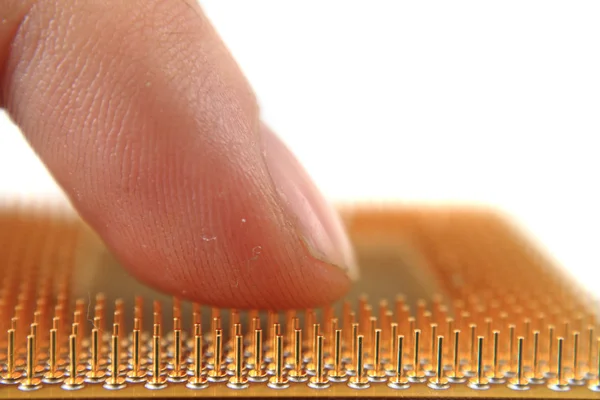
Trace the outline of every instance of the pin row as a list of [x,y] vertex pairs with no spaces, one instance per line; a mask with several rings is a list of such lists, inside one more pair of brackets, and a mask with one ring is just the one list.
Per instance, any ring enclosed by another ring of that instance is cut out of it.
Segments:
[[429,358],[423,357],[421,330],[415,329],[412,335],[412,349],[407,349],[404,335],[394,335],[388,349],[382,342],[382,329],[375,329],[372,335],[371,352],[366,352],[366,337],[358,333],[358,324],[353,324],[350,344],[345,346],[343,329],[335,329],[331,333],[332,344],[328,346],[318,324],[313,324],[312,346],[304,346],[301,329],[295,328],[287,346],[278,324],[273,324],[271,338],[265,341],[260,327],[243,336],[241,324],[234,324],[230,340],[225,343],[223,331],[217,321],[211,334],[203,335],[201,324],[195,324],[193,335],[186,341],[177,319],[173,331],[163,339],[160,324],[154,324],[152,335],[144,335],[137,323],[130,336],[123,336],[118,323],[113,324],[112,334],[104,339],[97,328],[92,328],[89,346],[89,356],[80,356],[81,342],[76,329],[69,335],[67,357],[63,358],[57,339],[58,331],[54,328],[50,330],[48,348],[38,351],[35,334],[27,335],[25,361],[15,349],[15,329],[9,329],[7,360],[0,382],[5,385],[16,384],[23,391],[38,390],[43,384],[60,386],[66,390],[78,390],[89,384],[102,384],[105,389],[119,390],[130,384],[144,384],[147,389],[164,389],[168,382],[185,384],[189,389],[204,389],[211,383],[225,382],[231,389],[245,389],[253,382],[266,384],[273,389],[286,389],[293,383],[305,383],[313,389],[327,388],[333,383],[345,383],[352,388],[361,390],[382,382],[394,389],[406,389],[415,384],[425,384],[435,390],[446,390],[453,384],[467,384],[471,389],[484,390],[504,383],[512,390],[527,390],[533,386],[545,385],[554,391],[566,391],[575,386],[585,386],[594,391],[600,391],[600,338],[597,342],[596,370],[581,371],[576,357],[570,370],[564,366],[564,337],[556,338],[556,364],[536,362],[538,343],[534,334],[534,364],[524,365],[525,337],[517,337],[516,359],[501,359],[498,353],[499,331],[493,332],[493,352],[491,365],[484,362],[485,337],[476,336],[473,359],[461,359],[460,330],[455,330],[452,339],[451,363],[447,363],[444,335],[434,335],[433,350]]

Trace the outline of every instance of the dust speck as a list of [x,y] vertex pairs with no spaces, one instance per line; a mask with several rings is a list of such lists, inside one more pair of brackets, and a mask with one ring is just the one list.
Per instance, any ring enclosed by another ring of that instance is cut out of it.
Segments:
[[249,261],[254,261],[258,259],[261,253],[262,249],[262,247],[261,246],[257,246],[252,249],[252,255],[249,259]]

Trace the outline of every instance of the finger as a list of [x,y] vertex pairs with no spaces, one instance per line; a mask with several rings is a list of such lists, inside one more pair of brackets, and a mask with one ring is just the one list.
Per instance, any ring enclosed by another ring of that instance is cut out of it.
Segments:
[[3,104],[85,220],[98,232],[123,265],[137,278],[165,292],[203,303],[224,307],[265,308],[311,307],[334,300],[345,293],[356,271],[350,245],[339,220],[289,151],[260,121],[258,109],[252,90],[199,7],[192,1],[10,1],[0,41],[2,98]]

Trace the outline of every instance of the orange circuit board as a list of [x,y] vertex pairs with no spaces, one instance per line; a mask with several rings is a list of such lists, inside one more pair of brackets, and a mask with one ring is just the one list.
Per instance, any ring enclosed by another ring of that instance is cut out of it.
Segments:
[[341,209],[356,250],[363,275],[344,300],[317,310],[273,311],[215,309],[159,294],[128,276],[94,233],[74,214],[8,206],[0,211],[0,398],[112,398],[257,397],[345,397],[600,399],[600,332],[598,303],[525,237],[505,216],[487,209],[464,207],[364,207]]

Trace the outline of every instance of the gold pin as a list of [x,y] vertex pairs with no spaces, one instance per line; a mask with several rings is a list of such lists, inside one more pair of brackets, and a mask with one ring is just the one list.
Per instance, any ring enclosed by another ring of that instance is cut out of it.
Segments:
[[328,347],[328,351],[325,351],[324,354],[326,358],[325,365],[328,367],[332,367],[334,363],[335,341],[334,339],[336,330],[338,329],[338,318],[331,318],[330,323],[330,330],[324,336],[326,340],[330,340],[330,344]]
[[302,345],[302,331],[296,328],[294,338],[294,360],[292,368],[288,373],[288,380],[295,382],[304,382],[308,379],[306,371],[303,366]]
[[230,378],[227,384],[228,387],[234,389],[246,389],[249,385],[248,380],[244,374],[244,365],[243,336],[239,334],[235,336],[234,343],[234,351],[235,355],[234,360],[235,369],[234,376]]
[[[105,331],[105,311],[103,306],[99,304],[95,306],[94,315],[94,326],[98,329],[100,337],[101,343],[102,343]],[[64,325],[61,319],[59,319],[60,326]],[[60,335],[61,330],[59,327],[58,331]]]
[[76,335],[71,334],[69,337],[69,375],[64,381],[61,387],[66,390],[75,390],[82,389],[84,381],[82,377],[78,376],[78,368],[77,345],[77,339]]
[[139,322],[139,329],[142,330],[143,324],[143,317],[144,301],[142,296],[135,296],[134,301],[134,318],[137,318]]
[[284,363],[283,356],[284,358],[283,337],[279,333],[275,338],[274,346],[275,368],[275,374],[270,378],[268,383],[268,387],[275,389],[284,389],[289,387],[289,383],[287,379],[284,374]]
[[180,321],[178,317],[174,318],[173,341],[173,355],[171,363],[171,369],[167,376],[167,380],[171,382],[177,383],[186,381],[187,376],[186,371],[182,365],[181,336],[181,330]]
[[359,296],[358,301],[358,315],[359,321],[364,323],[366,318],[365,314],[365,310],[368,306],[368,296],[364,293]]
[[381,299],[379,303],[379,318],[381,321],[383,326],[386,326],[392,321],[388,321],[387,318],[389,309],[388,308],[389,305],[387,300],[385,299]]
[[57,359],[57,367],[61,368],[65,366],[67,362],[61,355],[65,354],[64,348],[61,348],[61,339],[59,327],[61,326],[60,318],[55,316],[52,320],[52,329],[56,330],[56,341],[57,345],[56,349]]
[[193,389],[203,389],[208,387],[208,382],[206,378],[202,373],[203,369],[203,365],[202,361],[203,357],[202,342],[202,338],[201,325],[197,323],[194,326],[194,361],[193,376],[187,381],[186,387]]
[[208,346],[206,354],[207,357],[210,357],[214,355],[216,336],[216,331],[221,329],[221,320],[218,313],[218,309],[213,308],[211,312],[212,315],[210,333],[206,339]]
[[[7,370],[2,376],[1,382],[5,384],[14,384],[18,383],[22,375],[19,371],[16,370],[15,356],[16,350],[16,331],[13,327],[7,331],[8,335],[7,354]],[[13,326],[15,325],[13,320]]]
[[[590,385],[587,387],[591,390],[596,392],[600,392],[600,338],[599,338],[596,345],[597,349],[596,356],[596,373],[592,383],[592,379],[590,377]],[[593,369],[591,359],[589,365],[591,371]]]
[[263,348],[262,330],[255,328],[254,332],[253,345],[254,348],[253,353],[253,358],[252,369],[248,373],[248,379],[252,382],[265,382],[268,378],[266,373],[264,369],[262,356]]
[[590,380],[594,379],[593,366],[594,361],[593,357],[594,351],[593,353],[594,337],[594,327],[595,326],[591,325],[588,328],[588,351],[587,360],[588,370],[586,374],[586,377]]
[[[235,350],[235,341],[237,336],[242,334],[241,324],[239,322],[233,323],[231,335],[232,337],[231,342],[230,351],[227,355],[225,361],[230,363],[226,368],[228,375],[235,375],[235,361],[236,357]],[[236,322],[239,317],[236,317]]]
[[295,363],[295,356],[296,358],[295,349],[295,335],[296,335],[295,331],[300,328],[299,319],[294,317],[292,321],[293,326],[296,327],[292,331],[291,337],[288,333],[290,332],[286,333],[288,343],[286,345],[286,340],[284,340],[284,356],[285,358],[284,363],[287,368],[294,369]]
[[[489,317],[488,317],[484,319],[484,320],[486,328],[486,336],[488,339],[493,338],[493,319]],[[490,340],[489,343],[492,347],[491,348],[488,344],[488,347],[484,353],[484,362],[486,359],[486,355],[488,360],[489,360],[491,354],[493,353],[493,341]]]
[[86,382],[91,383],[98,383],[104,380],[106,375],[105,371],[99,369],[100,364],[99,362],[100,356],[99,333],[97,328],[93,328],[91,332],[91,344],[90,371],[87,372],[85,379]]
[[80,364],[81,353],[80,351],[81,347],[81,343],[79,331],[79,324],[80,323],[76,322],[72,324],[71,334],[75,336],[76,338],[76,353],[78,357],[77,364],[78,373],[84,370],[84,366]]
[[571,331],[570,326],[570,322],[569,320],[565,320],[563,323],[563,335],[564,341],[563,345],[566,349],[567,348],[569,341],[569,335]]
[[[34,317],[33,324],[35,324],[36,325],[39,332],[44,332],[44,328],[46,328],[45,324],[45,320],[42,320],[42,311],[38,308],[34,313]],[[44,339],[45,340],[44,334],[40,334],[40,339]],[[39,305],[39,301],[43,299],[39,298],[37,302],[36,302],[38,307]],[[37,344],[36,346],[36,350],[38,348]]]
[[[305,324],[304,331],[308,333],[304,339],[306,347],[311,347],[313,339],[311,334],[316,318],[314,310],[309,309],[305,311]],[[307,354],[307,359],[304,361],[310,362],[311,360],[312,354]]]
[[[112,351],[113,353],[112,344],[112,337],[116,334],[119,338],[119,346],[117,350],[121,352],[120,344],[121,334],[119,328],[121,325],[120,321],[122,320],[120,311],[115,311],[113,321],[113,330],[109,338],[109,343],[108,352],[111,356],[112,361]],[[122,363],[117,363],[118,373],[122,372],[126,370],[126,366],[121,364]],[[112,374],[113,363],[112,362],[108,365],[108,369],[109,375]],[[78,340],[78,352],[81,346],[81,341]],[[77,324],[77,328],[74,323],[72,327],[79,329],[79,324]],[[116,301],[115,304],[119,304]],[[75,334],[75,330],[72,332]],[[120,355],[119,358],[120,361]]]
[[120,376],[120,371],[121,367],[120,360],[120,337],[119,324],[114,322],[113,327],[113,332],[111,338],[111,375],[107,379],[103,386],[105,389],[116,390],[124,388],[126,386],[124,377]]
[[570,385],[580,386],[586,384],[585,380],[582,375],[580,368],[579,357],[579,344],[580,332],[574,332],[572,336],[573,340],[572,341],[573,343],[572,358],[571,375],[568,381]]
[[[193,322],[193,328],[192,335],[190,339],[191,345],[194,350],[189,356],[188,360],[192,365],[187,367],[188,374],[193,376],[196,367],[195,362],[196,356],[195,352],[196,342],[197,341],[196,336],[203,337],[202,333],[202,329],[201,322]],[[205,364],[203,360],[204,352],[202,351],[200,355],[200,371],[202,374],[205,370]],[[203,340],[200,344],[202,344]]]
[[287,345],[284,346],[285,349],[284,354],[290,354],[293,352],[293,348],[294,330],[297,328],[298,320],[296,317],[296,312],[292,310],[288,310],[285,315],[286,321],[286,331]]
[[[115,300],[115,308],[113,324],[115,323],[119,325],[119,326],[123,326],[125,311],[125,304],[123,300],[124,299],[119,298]],[[81,322],[79,319],[77,322]],[[120,330],[118,334],[121,334]]]
[[568,383],[564,378],[563,373],[563,352],[564,338],[559,336],[557,347],[557,355],[556,370],[555,374],[556,378],[552,379],[548,387],[553,390],[558,391],[566,391],[570,390]]
[[372,364],[372,359],[373,355],[371,352],[372,348],[373,350],[374,341],[374,337],[375,331],[377,327],[377,318],[375,317],[370,317],[369,320],[369,325],[368,334],[366,342],[366,346],[369,346],[368,351],[365,351],[365,358],[366,360],[365,364]]
[[106,295],[103,293],[97,293],[95,297],[95,304],[98,306],[103,308],[105,306],[106,302]]
[[[26,340],[25,341],[25,346],[22,348],[19,338],[21,337],[17,334],[23,329],[23,324],[19,317],[22,313],[22,306],[15,306],[15,314],[16,316],[11,319],[11,328],[14,332],[14,350],[15,358],[14,365],[15,369],[21,370],[25,365],[26,361],[21,358],[20,355],[26,356]],[[23,375],[21,372],[21,376]]]
[[147,374],[145,370],[141,366],[141,320],[138,318],[134,318],[134,328],[132,334],[132,342],[131,369],[127,374],[126,381],[133,383],[137,383],[141,382],[145,379]]
[[356,366],[357,351],[357,347],[359,332],[359,323],[353,323],[351,327],[352,329],[351,342],[350,357],[348,365],[346,367],[346,372],[350,375],[354,375],[356,372],[355,366]]
[[454,319],[450,317],[446,318],[446,331],[445,333],[448,338],[449,338],[453,335],[454,329]]
[[[235,338],[240,331],[241,333],[241,326],[239,323],[239,311],[235,310],[231,310],[230,319],[230,338],[225,347],[228,351],[225,356],[225,361],[233,363],[235,358],[235,352],[234,348],[235,344]],[[235,364],[231,364],[231,371],[233,374],[234,365]]]
[[417,329],[421,330],[427,326],[424,323],[426,317],[425,313],[427,313],[427,302],[423,299],[422,298],[417,300],[417,307],[415,315],[416,315],[416,325]]
[[[354,311],[350,311],[345,314],[344,321],[342,329],[345,337],[343,339],[344,344],[343,349],[343,360],[351,363],[352,352],[350,347],[351,346],[347,345],[352,343],[352,326],[356,321],[356,315]],[[349,307],[349,303],[347,303]]]
[[[230,312],[230,325],[232,332],[230,333],[235,334],[236,329],[237,329],[235,325],[240,323],[240,314],[239,310],[233,308]],[[235,345],[235,336],[231,338],[233,348]]]
[[202,311],[201,306],[199,303],[195,302],[193,303],[192,304],[192,313],[194,326],[194,330],[196,324],[200,324],[202,319]]
[[270,363],[267,367],[271,370],[274,370],[274,364],[276,347],[275,344],[277,336],[281,334],[281,326],[278,322],[278,317],[276,313],[271,313],[271,320],[275,321],[270,327],[269,333],[269,337],[267,341],[267,345],[264,347],[269,350],[266,352],[264,357],[266,361]]
[[322,335],[323,333],[324,338],[331,333],[327,330],[331,327],[327,324],[334,318],[334,311],[332,306],[331,305],[327,305],[323,307],[322,322],[323,326],[323,330]]
[[[353,313],[352,307],[351,303],[347,300],[344,300],[342,304],[342,329],[345,333],[350,331],[351,323],[354,323],[353,319],[350,314]],[[349,340],[349,337],[345,338]]]
[[[422,340],[421,344],[423,353],[427,346],[427,338],[431,328],[432,314],[429,310],[422,312],[422,318],[420,323],[419,328],[422,332]],[[427,360],[426,356],[422,361],[423,362]]]
[[[261,329],[261,323],[259,313],[257,310],[250,310],[248,313],[247,320],[252,322],[252,323],[245,336],[245,342],[253,342],[256,329]],[[253,356],[254,344],[248,351],[252,357]]]
[[373,382],[384,382],[386,379],[386,375],[385,371],[382,367],[381,362],[381,343],[382,329],[375,329],[374,333],[373,346],[373,354],[372,358],[373,370],[368,371],[367,375],[369,380]]
[[547,359],[548,361],[547,370],[544,374],[545,377],[550,379],[556,376],[553,370],[554,362],[553,346],[554,344],[554,331],[555,329],[553,325],[548,326],[548,350]]
[[[256,350],[256,330],[262,330],[261,323],[259,316],[257,311],[252,311],[256,316],[252,318],[252,324],[251,329],[248,329],[247,337],[248,338],[244,340],[252,341],[252,349],[248,351],[250,357],[254,358]],[[253,362],[249,362],[248,365],[251,369],[254,366]],[[261,350],[262,352],[262,345]]]
[[514,390],[521,390],[521,391],[530,389],[528,382],[524,377],[523,367],[524,345],[524,337],[519,337],[517,347],[517,366],[516,377],[512,378],[508,386],[510,388]]
[[408,377],[409,381],[416,383],[425,382],[426,378],[423,372],[420,360],[420,340],[421,330],[415,328],[413,338],[413,369],[409,372]]
[[460,368],[460,330],[454,330],[453,335],[454,339],[453,346],[453,362],[452,371],[448,375],[448,380],[453,383],[461,383],[465,382],[466,378],[462,374]]
[[179,298],[175,297],[172,298],[173,316],[174,320],[175,318],[180,319],[181,317],[181,301]]
[[162,305],[160,301],[154,299],[153,304],[153,319],[154,325],[159,325],[159,334],[160,332],[160,324],[162,321]]
[[[167,388],[166,379],[162,374],[162,366],[161,355],[162,351],[161,342],[161,330],[159,324],[155,323],[153,326],[152,349],[152,365],[151,376],[147,380],[145,387],[152,390],[157,390]],[[154,305],[155,310],[160,310],[160,305],[155,302]],[[158,311],[155,314],[155,321],[160,321]]]
[[34,373],[36,374],[44,372],[46,370],[45,366],[38,363],[38,348],[39,336],[38,331],[39,325],[36,321],[30,325],[30,334],[33,338],[33,342],[34,368]]
[[499,339],[500,331],[493,331],[492,334],[493,339],[492,356],[492,371],[488,378],[489,382],[495,384],[505,383],[505,379],[502,373],[500,368],[499,351]]
[[[362,327],[367,327],[371,326],[372,323],[371,318],[373,318],[372,307],[369,303],[363,308],[363,315],[359,322],[360,323]],[[367,337],[365,337],[365,341],[364,346],[368,346],[367,341]],[[366,351],[365,354],[366,356]]]
[[345,382],[347,379],[347,373],[343,370],[342,361],[342,330],[335,330],[334,344],[333,365],[333,369],[328,372],[328,377],[330,381],[337,382]]
[[[276,341],[278,336],[281,335],[281,325],[278,323],[274,323],[271,332],[271,337],[272,339],[270,349],[271,349],[265,356],[266,359],[270,360],[270,362],[267,366],[268,373],[272,376],[275,372],[276,366]],[[285,355],[285,350],[284,353]]]
[[390,341],[388,351],[389,349],[388,355],[388,359],[389,363],[384,368],[386,372],[391,373],[395,372],[395,362],[394,358],[396,357],[397,349],[396,347],[398,343],[397,339],[398,335],[398,323],[390,323]]
[[287,327],[288,331],[287,335],[288,339],[288,343],[286,347],[286,351],[284,353],[288,355],[292,355],[294,351],[294,344],[295,330],[299,328],[299,319],[295,316],[295,312],[292,314],[290,314],[291,318],[289,321],[289,326]]
[[523,336],[524,340],[523,347],[523,354],[529,354],[531,327],[532,325],[531,319],[527,318],[525,318],[523,322],[523,334],[520,336]]
[[73,324],[77,324],[79,330],[78,331],[78,341],[82,340],[81,339],[84,335],[85,334],[83,330],[84,326],[82,322],[82,313],[80,310],[76,310],[73,314]]
[[317,347],[318,337],[320,334],[320,324],[313,324],[312,337],[313,340],[312,345],[312,349],[311,362],[307,364],[306,368],[309,374],[313,375],[315,373],[316,369],[316,365]]
[[[161,322],[162,322],[161,306],[159,302],[154,300],[153,305],[153,331],[158,330],[157,332],[159,336],[162,334]],[[156,332],[153,332],[153,336],[155,336]]]
[[449,383],[448,379],[443,376],[443,336],[437,336],[437,344],[436,365],[436,376],[430,379],[428,383],[428,387],[439,390],[444,390],[449,388]]
[[516,326],[512,324],[509,325],[508,346],[508,351],[506,367],[504,374],[507,378],[511,378],[515,377],[514,354],[515,353],[514,348],[515,339],[516,331]]
[[464,372],[467,377],[473,377],[477,375],[476,369],[477,369],[477,324],[470,324],[469,327],[470,337],[470,341],[469,352],[470,354],[468,358],[469,362],[468,365],[468,369]]
[[403,313],[403,310],[406,305],[405,304],[405,296],[401,294],[397,294],[395,297],[395,313],[398,321]]
[[53,384],[61,383],[64,377],[64,373],[58,369],[57,360],[57,354],[58,350],[57,341],[57,330],[54,328],[50,330],[49,343],[49,348],[48,371],[44,374],[43,381],[44,383]]
[[267,334],[268,334],[267,343],[265,347],[266,352],[265,359],[269,362],[273,360],[274,356],[275,349],[274,348],[274,344],[276,340],[277,333],[276,332],[276,326],[279,326],[278,319],[278,314],[270,310],[267,315],[267,325],[268,329]]
[[544,379],[541,373],[540,365],[539,348],[539,342],[540,332],[537,330],[533,332],[533,338],[532,361],[532,368],[531,372],[528,376],[529,383],[534,384],[540,384],[544,383]]
[[35,337],[32,335],[27,335],[27,350],[26,373],[25,377],[21,382],[18,388],[23,391],[32,391],[41,388],[41,383],[40,379],[34,377],[35,373],[35,365],[36,361],[35,352]]
[[358,335],[357,339],[356,348],[355,375],[350,378],[348,382],[348,386],[355,389],[365,389],[371,386],[368,379],[366,376],[364,368],[364,356],[363,347],[364,335]]
[[308,386],[315,389],[324,389],[330,387],[330,383],[325,373],[324,352],[324,340],[325,340],[323,335],[319,335],[317,338],[317,346],[315,372],[315,376],[311,377],[309,381]]
[[481,390],[489,389],[488,379],[483,376],[484,367],[483,369],[483,359],[484,339],[481,335],[477,339],[477,352],[476,359],[477,357],[476,366],[476,376],[469,380],[468,386],[474,389]]
[[430,355],[429,364],[426,369],[426,375],[435,376],[436,374],[435,366],[436,358],[437,335],[437,329],[438,325],[433,322],[430,326],[431,339],[430,342]]
[[[96,304],[94,307],[94,327],[99,330],[101,337],[104,331],[104,321],[105,311],[102,304]],[[63,328],[63,322],[61,316],[63,312],[55,311],[55,318],[58,319],[59,325],[60,325],[59,330]]]
[[388,387],[395,389],[407,389],[409,385],[408,381],[404,375],[403,355],[404,349],[404,336],[398,335],[395,347],[396,351],[395,370],[394,376],[391,377],[388,382]]
[[215,315],[215,309],[213,309],[211,323],[211,331],[213,334],[214,335],[216,330],[219,329],[221,329],[221,320],[219,316],[218,311]]
[[407,345],[409,349],[414,347],[414,343],[412,342],[414,338],[414,334],[413,334],[416,328],[416,318],[411,316],[407,319],[408,325],[408,330],[406,333],[406,341],[407,341],[406,345]]
[[212,370],[208,372],[208,380],[212,382],[223,382],[227,380],[227,376],[224,370],[222,360],[222,329],[216,329],[214,336],[214,352],[213,357]]

